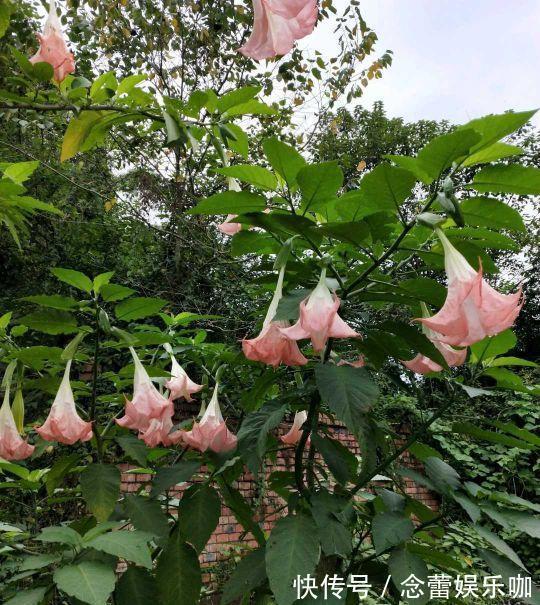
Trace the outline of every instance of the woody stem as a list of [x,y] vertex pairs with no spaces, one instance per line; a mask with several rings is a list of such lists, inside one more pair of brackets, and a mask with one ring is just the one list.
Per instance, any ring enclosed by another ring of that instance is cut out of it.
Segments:
[[97,446],[96,453],[98,461],[101,462],[103,445],[102,437],[95,422],[97,406],[97,393],[98,371],[98,364],[100,349],[100,336],[99,313],[99,306],[96,301],[95,308],[95,324],[94,333],[95,337],[92,379],[92,391],[90,411],[90,419],[92,422],[92,427]]

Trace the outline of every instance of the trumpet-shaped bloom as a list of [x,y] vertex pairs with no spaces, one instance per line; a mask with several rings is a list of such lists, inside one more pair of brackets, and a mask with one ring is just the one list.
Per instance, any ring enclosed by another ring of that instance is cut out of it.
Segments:
[[125,415],[116,421],[120,426],[139,431],[139,437],[145,440],[152,441],[156,439],[156,435],[166,436],[172,427],[172,418],[174,411],[172,400],[164,397],[155,387],[139,359],[134,349],[130,347],[135,366],[134,379],[134,393],[131,401],[126,400]]
[[315,351],[319,352],[323,350],[329,337],[338,338],[360,337],[357,333],[341,319],[337,313],[340,305],[340,300],[336,295],[331,293],[326,283],[326,270],[323,269],[318,285],[300,305],[300,317],[296,324],[288,328],[281,328],[281,333],[293,340],[310,338]]
[[[199,422],[194,422],[192,429],[193,430],[182,432],[182,440],[189,446],[202,452],[209,450],[218,453],[223,453],[231,451],[235,449],[237,445],[237,437],[229,431],[222,416],[218,400],[218,384],[216,384],[212,398],[204,414]],[[176,438],[174,432],[172,438]]]
[[36,432],[44,439],[48,441],[56,441],[67,445],[71,445],[78,441],[87,441],[91,439],[93,435],[92,430],[92,423],[84,421],[78,415],[70,382],[71,359],[66,366],[63,378],[47,418],[41,427],[36,428]]
[[282,442],[288,445],[294,445],[299,442],[302,435],[302,427],[307,419],[307,411],[300,411],[295,413],[293,423],[290,429],[286,434],[281,436],[280,439]]
[[362,355],[355,361],[350,361],[343,359],[340,360],[337,365],[340,366],[348,365],[349,366],[358,368],[366,366],[365,365],[365,359]]
[[34,450],[34,446],[30,445],[21,437],[17,428],[9,402],[10,396],[9,386],[7,386],[2,406],[0,408],[0,458],[10,461],[15,460],[22,460],[30,456]]
[[225,235],[232,236],[241,231],[242,228],[242,224],[233,222],[237,215],[229,214],[226,220],[218,226],[219,231]]
[[[467,349],[457,350],[446,344],[439,341],[440,335],[423,325],[422,328],[424,333],[427,337],[441,353],[449,366],[454,367],[462,365],[465,361],[467,354]],[[439,372],[443,370],[442,366],[431,359],[421,354],[419,354],[411,360],[402,362],[407,368],[414,372],[421,374],[426,374],[432,372]],[[421,303],[424,318],[429,318],[430,315],[425,304]]]
[[61,83],[67,75],[75,71],[74,55],[68,50],[56,9],[55,0],[51,0],[50,5],[49,14],[45,26],[43,34],[36,34],[41,47],[34,56],[30,58],[30,63],[44,62],[48,63],[54,68],[54,80]]
[[278,305],[282,297],[283,282],[285,270],[285,265],[280,271],[274,295],[266,315],[261,333],[255,339],[243,339],[242,346],[245,356],[249,359],[262,362],[275,367],[282,363],[289,366],[305,365],[308,361],[301,353],[296,342],[283,334],[281,330],[290,326],[289,322],[280,320],[274,321]]
[[197,384],[191,380],[185,371],[173,356],[171,355],[172,366],[171,369],[171,379],[165,383],[165,387],[170,390],[170,398],[174,400],[179,398],[183,398],[187,401],[193,401],[191,395],[200,391],[204,387]]
[[437,232],[444,249],[446,270],[448,281],[448,293],[443,307],[433,317],[418,320],[438,334],[438,338],[441,342],[456,346],[468,346],[477,342],[488,336],[493,336],[512,326],[520,311],[523,304],[521,288],[514,294],[504,295],[496,291],[483,279],[482,270],[475,271],[463,256],[450,242],[439,228]]
[[291,51],[296,41],[312,33],[318,17],[317,0],[253,0],[254,18],[253,30],[246,44],[240,48],[239,52],[255,60],[269,59],[278,56],[285,55]]

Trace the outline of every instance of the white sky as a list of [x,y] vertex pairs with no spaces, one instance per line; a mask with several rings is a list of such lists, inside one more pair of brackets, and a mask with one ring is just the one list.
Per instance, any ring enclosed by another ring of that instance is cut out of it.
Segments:
[[[393,65],[383,72],[383,79],[372,81],[360,103],[369,107],[377,100],[383,100],[389,116],[401,116],[408,120],[446,118],[455,123],[461,123],[488,113],[500,113],[508,109],[521,110],[540,107],[540,0],[364,0],[361,4],[362,15],[379,37],[376,54],[382,54],[387,48],[394,51]],[[330,22],[318,27],[312,36],[301,42],[303,47],[331,52],[335,48]],[[340,13],[346,6],[349,0],[333,0]],[[535,122],[540,126],[540,117],[536,115]]]

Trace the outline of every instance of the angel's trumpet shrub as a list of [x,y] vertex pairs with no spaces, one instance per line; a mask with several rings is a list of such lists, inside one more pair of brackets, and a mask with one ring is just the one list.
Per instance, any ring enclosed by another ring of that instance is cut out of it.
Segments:
[[360,336],[348,324],[341,319],[337,313],[340,305],[340,300],[336,295],[331,293],[326,283],[326,269],[323,269],[317,286],[311,293],[300,305],[300,317],[296,324],[288,328],[280,328],[282,334],[293,340],[298,340],[310,338],[315,351],[319,352],[323,350],[329,338],[352,338]]
[[300,411],[295,413],[293,423],[289,431],[285,434],[280,437],[280,440],[284,443],[288,445],[294,445],[298,443],[302,435],[302,427],[307,419],[307,411]]
[[225,453],[234,450],[237,445],[237,437],[229,431],[222,416],[218,400],[218,391],[219,385],[216,384],[211,400],[207,408],[199,422],[194,422],[192,429],[189,431],[182,432],[182,438],[185,444],[194,449],[204,452],[208,450],[218,453]]
[[[134,349],[130,347],[135,366],[133,396],[132,401],[126,400],[125,415],[116,421],[120,426],[139,431],[140,438],[155,445],[166,438],[172,426],[172,418],[174,411],[172,400],[164,397],[154,385],[139,359]],[[160,440],[156,442],[158,435]]]
[[489,336],[493,336],[512,326],[520,311],[523,304],[521,286],[516,293],[507,295],[501,294],[491,287],[483,278],[482,269],[475,271],[463,256],[450,242],[441,230],[436,229],[445,253],[445,265],[448,281],[448,293],[443,307],[432,317],[419,319],[423,324],[438,334],[440,342],[456,346],[469,346]]
[[16,425],[10,405],[10,390],[7,385],[2,406],[0,408],[0,458],[10,461],[17,460],[22,460],[30,456],[33,452],[35,448],[24,440],[20,435]]
[[[439,340],[440,335],[423,325],[422,330],[426,336],[442,354],[449,367],[456,367],[462,365],[465,361],[467,354],[467,349],[457,350]],[[402,362],[407,368],[414,372],[421,374],[426,374],[432,372],[439,372],[443,370],[442,366],[431,359],[421,354],[419,354],[411,360]],[[425,304],[421,303],[423,314],[423,318],[429,318],[430,314]]]
[[254,20],[252,32],[246,44],[240,48],[239,52],[257,61],[287,54],[291,51],[296,41],[312,33],[318,17],[318,11],[317,0],[253,0]]
[[188,375],[182,367],[177,361],[173,355],[171,355],[172,366],[171,369],[171,379],[165,383],[165,387],[170,390],[170,398],[173,400],[183,398],[187,401],[192,401],[193,399],[191,395],[200,391],[203,387],[203,385],[199,385],[190,379]]
[[75,63],[73,54],[68,50],[65,39],[62,32],[62,27],[57,14],[55,0],[51,0],[48,17],[45,25],[43,34],[36,34],[41,47],[34,56],[29,59],[31,63],[45,62],[51,65],[54,70],[54,80],[59,83],[63,81],[67,75],[75,71]]
[[282,296],[283,281],[285,270],[285,265],[280,271],[274,295],[266,315],[261,333],[255,339],[243,339],[242,344],[243,352],[248,359],[261,362],[276,367],[281,363],[290,366],[305,365],[308,361],[301,353],[296,342],[283,334],[281,330],[290,326],[289,322],[285,320],[274,321],[278,306]]
[[84,421],[78,415],[70,382],[70,372],[72,360],[68,360],[63,378],[47,418],[41,427],[36,427],[36,431],[45,441],[54,441],[68,445],[72,445],[78,441],[87,441],[91,439],[93,435],[92,430],[92,423]]

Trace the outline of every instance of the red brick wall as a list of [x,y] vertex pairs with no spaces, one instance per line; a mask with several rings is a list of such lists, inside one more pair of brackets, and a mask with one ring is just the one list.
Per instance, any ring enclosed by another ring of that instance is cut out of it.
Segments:
[[[282,444],[277,454],[275,463],[266,465],[263,480],[255,481],[250,472],[245,472],[234,485],[251,505],[258,503],[257,509],[259,521],[264,531],[269,532],[278,518],[286,513],[283,500],[275,493],[265,488],[261,498],[261,484],[266,484],[265,480],[273,471],[291,471],[294,467],[294,447],[286,446]],[[201,556],[201,562],[210,567],[230,557],[231,550],[256,546],[256,542],[250,534],[246,535],[243,529],[237,522],[231,510],[223,505],[218,525]],[[435,510],[439,507],[436,497],[422,486],[417,485],[411,479],[403,479],[405,491],[416,499]],[[145,488],[151,477],[147,475],[130,473],[128,465],[122,465],[122,490],[126,492],[134,492]],[[360,449],[355,439],[342,424],[327,424],[330,434],[349,448],[355,455],[360,455]],[[181,498],[183,492],[189,484],[173,487],[168,494],[172,498]],[[402,463],[412,468],[422,467],[406,452],[402,457]],[[279,435],[287,432],[290,427],[290,422],[282,425],[278,430]],[[384,482],[374,482],[374,485],[384,485]],[[316,462],[322,462],[317,455]]]

